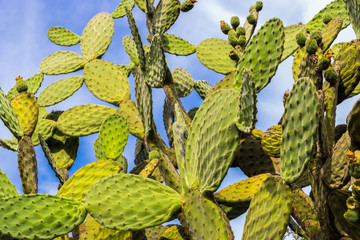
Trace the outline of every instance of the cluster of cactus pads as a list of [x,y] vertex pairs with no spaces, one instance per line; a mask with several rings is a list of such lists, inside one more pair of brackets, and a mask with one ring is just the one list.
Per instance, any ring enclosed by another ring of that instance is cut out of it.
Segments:
[[[307,23],[283,27],[281,19],[273,18],[255,31],[259,14],[263,7],[261,1],[251,6],[246,20],[242,26],[238,17],[232,17],[229,25],[222,20],[219,29],[228,36],[228,41],[216,38],[206,39],[197,46],[167,32],[180,15],[191,10],[196,4],[196,0],[160,0],[156,6],[149,0],[123,0],[113,13],[99,13],[91,19],[80,36],[62,27],[51,27],[47,33],[50,40],[57,45],[66,46],[80,44],[82,55],[69,51],[59,51],[48,56],[40,64],[40,72],[27,80],[17,77],[15,86],[6,94],[0,89],[0,118],[13,135],[13,139],[0,140],[1,147],[18,152],[18,165],[24,195],[20,195],[6,175],[0,169],[0,239],[170,239],[174,240],[197,239],[235,239],[230,221],[247,212],[242,238],[254,240],[263,239],[282,239],[289,228],[303,239],[360,239],[360,100],[355,104],[348,117],[346,125],[335,125],[336,105],[360,93],[359,64],[360,60],[358,40],[332,44],[339,32],[351,23],[357,36],[360,37],[360,0],[333,0]],[[257,94],[270,83],[280,63],[294,55],[292,71],[294,80],[293,88],[284,94],[284,113],[278,124],[263,132],[255,128],[257,109]],[[205,80],[194,80],[190,73],[182,68],[169,69],[165,53],[181,56],[195,54],[204,66],[225,76],[214,87]],[[114,33],[114,20],[127,17],[132,35],[123,37],[122,43],[130,59],[129,65],[118,65],[101,59],[111,43]],[[59,189],[56,195],[38,194],[37,162],[34,148],[40,144],[52,169],[59,180]],[[65,111],[54,111],[47,113],[46,107],[54,105],[73,95],[84,84],[95,97],[114,106],[88,104],[76,106]],[[81,168],[70,177],[68,172],[77,157],[79,137],[99,133],[93,147],[97,160]],[[163,140],[157,130],[153,115],[152,88],[162,88],[166,94],[163,116],[167,139]],[[132,13],[135,4],[145,13],[149,45],[144,45]],[[217,191],[230,167],[239,167],[248,178]],[[136,137],[135,168],[129,171],[123,152],[130,133]],[[75,72],[82,69],[83,75],[65,78],[51,84],[35,97],[46,75],[57,75]],[[200,106],[186,111],[180,99],[189,95],[194,89],[204,101]],[[129,78],[131,73],[135,81],[135,101],[131,100]],[[181,225],[160,225],[176,218]],[[302,189],[308,185],[312,188],[307,195]]]

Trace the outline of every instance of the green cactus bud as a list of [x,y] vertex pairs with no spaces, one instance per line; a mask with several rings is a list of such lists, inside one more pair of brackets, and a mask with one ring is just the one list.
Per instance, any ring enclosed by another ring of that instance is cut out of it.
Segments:
[[307,39],[304,33],[301,32],[297,34],[296,37],[297,44],[301,47],[305,46],[306,41]]
[[348,209],[344,214],[344,217],[348,222],[353,223],[358,223],[359,221],[359,211],[357,210]]
[[251,5],[249,8],[249,12],[253,11],[252,10],[256,9],[255,5]]
[[237,45],[238,45],[238,41],[235,30],[233,29],[231,29],[228,33],[228,40],[230,44],[234,47]]
[[329,66],[331,61],[329,61],[331,60],[326,58],[320,57],[318,61],[318,65],[321,70],[324,71],[327,69],[328,69]]
[[159,159],[160,157],[160,155],[158,151],[156,150],[152,150],[149,155],[149,160],[156,159],[154,158]]
[[251,25],[255,25],[257,22],[256,18],[253,14],[249,14],[251,15],[248,15],[247,20]]
[[255,5],[255,8],[257,12],[261,11],[263,7],[263,3],[261,1],[257,1]]
[[315,39],[311,39],[307,41],[306,42],[306,46],[305,44],[306,52],[309,54],[315,54],[317,50],[318,47],[317,42]]
[[315,39],[318,45],[320,45],[322,40],[322,36],[320,31],[318,30],[314,30],[316,31],[312,31],[310,34],[310,39]]
[[246,32],[244,27],[237,27],[236,30],[237,37],[242,36],[240,35],[244,35],[245,37]]
[[324,23],[324,24],[328,24],[333,18],[332,17],[329,13],[325,14],[324,14],[322,19]]
[[196,0],[185,0],[185,1],[181,3],[180,8],[181,11],[183,12],[187,12],[191,10],[194,6],[194,2],[195,4]]
[[240,35],[238,39],[238,44],[242,47],[244,47],[246,43],[246,36],[244,35]]
[[28,90],[28,87],[26,82],[27,81],[23,80],[23,78],[19,76],[17,77],[16,78],[16,89],[20,94],[20,92],[24,92]]
[[238,16],[233,16],[231,19],[231,25],[235,30],[240,24],[240,20]]
[[337,81],[338,77],[338,75],[335,69],[333,68],[331,68],[324,71],[324,76],[325,80],[329,82],[331,84],[335,83]]
[[225,21],[220,21],[220,27],[222,32],[227,35],[228,33],[231,29],[230,25],[224,22]]

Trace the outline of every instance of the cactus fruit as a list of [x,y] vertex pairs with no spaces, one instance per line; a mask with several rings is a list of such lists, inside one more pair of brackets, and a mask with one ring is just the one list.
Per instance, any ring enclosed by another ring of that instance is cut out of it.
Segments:
[[240,22],[239,17],[235,16],[231,17],[231,26],[234,28],[232,29],[236,29],[240,24]]
[[182,2],[180,6],[180,10],[183,12],[187,12],[191,10],[194,6],[194,3],[198,2],[195,0],[186,0]]

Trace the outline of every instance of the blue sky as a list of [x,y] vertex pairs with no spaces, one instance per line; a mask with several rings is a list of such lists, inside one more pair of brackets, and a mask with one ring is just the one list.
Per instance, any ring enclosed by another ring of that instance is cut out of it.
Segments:
[[[47,29],[52,26],[59,26],[67,28],[80,36],[87,22],[96,14],[100,12],[111,12],[115,10],[120,0],[34,0],[30,1],[22,0],[0,0],[0,87],[6,92],[14,85],[16,76],[21,75],[26,79],[39,72],[39,63],[47,56],[55,51],[68,50],[80,53],[80,47],[76,46],[68,48],[57,46],[48,40],[46,34]],[[187,13],[181,13],[178,20],[169,32],[185,39],[195,45],[208,38],[228,38],[220,31],[219,24],[220,20],[230,22],[230,18],[235,15],[239,16],[242,25],[245,21],[249,7],[257,1],[219,0],[199,0],[195,8]],[[284,91],[291,88],[293,81],[291,71],[292,58],[291,57],[279,66],[278,71],[272,81],[258,96],[258,122],[256,127],[264,131],[271,126],[277,124],[283,112],[282,98]],[[316,13],[331,1],[295,0],[291,1],[283,0],[263,0],[264,7],[260,14],[257,29],[269,19],[275,17],[280,18],[286,26],[301,22],[306,24],[312,17]],[[214,86],[223,76],[205,68],[194,55],[188,57],[166,56],[170,70],[181,66],[191,73],[195,80],[207,80]],[[115,33],[112,44],[103,59],[119,64],[129,64],[129,58],[123,48],[121,42],[124,35],[131,35],[126,18],[115,20]],[[56,194],[58,183],[39,147],[36,146],[39,172],[39,193]],[[20,193],[21,187],[17,166],[17,160],[16,153],[0,148],[0,169],[7,174]],[[52,110],[65,110],[76,105],[91,103],[109,105],[97,99],[83,86],[80,90],[67,100],[48,109],[48,112]],[[70,171],[70,175],[81,167],[96,160],[92,149],[93,143],[97,135],[95,134],[88,137],[81,138],[78,158]],[[153,90],[154,114],[158,129],[162,136],[166,136],[162,125],[162,107],[164,96],[162,89]],[[147,45],[144,13],[135,6],[133,13],[143,38],[143,42]],[[339,107],[337,119],[338,123],[344,123],[347,115],[357,98],[343,102]],[[183,99],[184,106],[187,110],[193,107],[198,107],[201,103],[201,99],[194,90],[189,97]],[[135,139],[131,136],[123,155],[128,159],[130,170],[133,166]],[[231,169],[222,186],[222,187],[246,178],[239,170]],[[355,38],[352,28],[348,27],[339,36],[337,42],[344,41],[349,41]],[[231,222],[236,236],[240,239],[244,218],[241,217]],[[53,82],[69,76],[46,76],[40,91]],[[11,139],[11,133],[0,123],[0,139]],[[128,80],[133,87],[133,77]],[[82,75],[81,71],[70,76]],[[132,99],[135,100],[134,93],[132,88]]]

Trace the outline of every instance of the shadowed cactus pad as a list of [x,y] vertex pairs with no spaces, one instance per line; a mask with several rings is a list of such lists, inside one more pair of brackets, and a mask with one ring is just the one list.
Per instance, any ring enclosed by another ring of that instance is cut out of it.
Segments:
[[76,200],[43,194],[30,194],[0,199],[0,213],[1,219],[0,232],[9,234],[15,238],[38,239],[52,239],[55,237],[63,235],[69,232],[81,223],[82,223],[86,216],[86,211],[82,204]]
[[48,35],[49,40],[58,45],[65,46],[70,46],[78,44],[80,41],[80,36],[77,35],[65,28],[61,27],[50,27],[47,32],[47,37]]
[[182,68],[175,68],[172,73],[173,81],[177,92],[179,97],[184,97],[188,96],[191,92],[194,86],[194,82],[193,78],[189,72]]
[[166,32],[175,22],[179,15],[180,11],[180,4],[179,0],[160,0],[156,8],[154,17],[153,22],[154,23],[153,28],[154,34],[162,34]]
[[344,0],[344,1],[346,8],[348,14],[353,28],[358,39],[360,38],[360,20],[359,22],[360,14],[359,16],[360,8],[360,4],[358,0]]
[[[171,219],[177,215],[180,211],[181,205],[181,196],[174,190],[156,181],[136,175],[128,174],[118,174],[102,179],[90,188],[86,196],[85,204],[86,208],[95,220],[105,227],[121,230],[136,230],[158,225]],[[102,213],[106,211],[106,216]]]
[[0,112],[0,117],[4,124],[12,133],[15,137],[20,138],[23,134],[22,128],[21,128],[19,120],[14,110],[9,102],[6,98],[6,97],[4,93],[0,88],[0,105],[1,103]]
[[86,60],[80,55],[76,53],[69,51],[60,51],[52,54],[46,57],[40,64],[40,71],[45,74],[49,75],[53,75],[64,74],[74,72],[84,67]]

